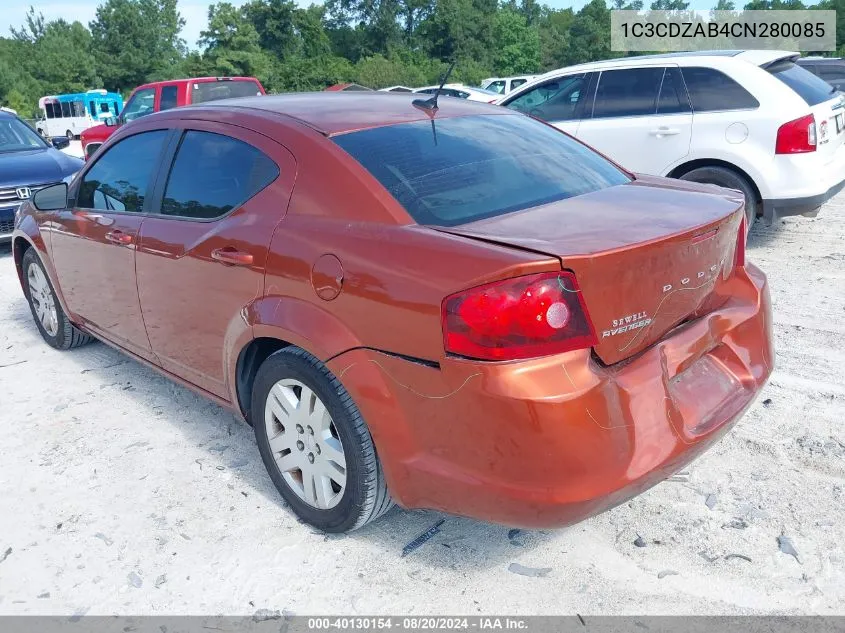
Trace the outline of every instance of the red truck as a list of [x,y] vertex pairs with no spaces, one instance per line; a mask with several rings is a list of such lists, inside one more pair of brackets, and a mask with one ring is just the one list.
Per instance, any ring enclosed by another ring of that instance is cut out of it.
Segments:
[[202,77],[154,82],[138,86],[131,94],[119,116],[107,119],[105,124],[92,127],[83,131],[80,138],[86,161],[118,127],[125,123],[152,113],[182,106],[229,98],[250,96],[267,94],[259,80],[253,77]]

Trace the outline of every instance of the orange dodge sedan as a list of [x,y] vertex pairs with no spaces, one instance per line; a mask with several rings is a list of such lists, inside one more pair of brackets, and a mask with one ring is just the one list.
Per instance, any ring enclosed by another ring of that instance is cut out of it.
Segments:
[[322,530],[336,532],[358,528],[398,503],[524,527],[566,526],[624,501],[669,476],[711,446],[748,408],[769,376],[773,361],[769,291],[764,274],[745,260],[744,202],[740,192],[686,182],[631,174],[559,130],[508,109],[444,97],[437,104],[409,94],[348,92],[246,98],[188,107],[151,115],[120,128],[72,181],[43,188],[19,211],[14,234],[14,261],[37,326],[46,342],[59,350],[78,346],[96,337],[243,416],[254,428],[262,458],[276,487],[297,515]]

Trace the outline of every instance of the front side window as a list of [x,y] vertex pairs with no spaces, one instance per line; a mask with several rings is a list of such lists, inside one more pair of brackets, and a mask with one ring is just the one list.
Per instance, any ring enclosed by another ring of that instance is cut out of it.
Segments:
[[90,116],[96,119],[97,117],[97,106],[95,102],[91,101],[89,103]]
[[174,108],[178,105],[177,100],[177,86],[164,86],[161,91],[160,104],[160,110],[162,111]]
[[79,188],[76,206],[80,208],[125,212],[141,212],[151,179],[159,164],[159,160],[168,132],[163,129],[135,135],[122,140],[110,148],[85,174]]
[[564,121],[577,119],[580,115],[580,106],[586,97],[587,87],[587,75],[581,74],[553,79],[529,90],[504,104],[509,108],[526,113],[546,121]]
[[665,68],[658,67],[654,68],[640,68],[605,71],[600,74],[593,111],[593,118],[621,117],[632,116],[653,115],[656,111],[656,103]]
[[486,88],[488,90],[499,93],[499,94],[503,94],[505,90],[505,80],[498,80],[490,83]]
[[434,131],[430,121],[397,124],[334,136],[333,140],[374,176],[418,224],[452,226],[533,207],[628,182],[628,176],[603,157],[560,131],[527,117],[514,114],[492,114],[446,118],[434,121]]
[[746,89],[725,74],[715,69],[702,67],[683,67],[681,71],[688,91],[693,111],[698,112],[755,109],[760,105],[756,98],[749,93]]
[[147,88],[136,92],[124,108],[123,118],[126,122],[154,113],[155,88]]
[[45,106],[45,110],[46,118],[51,119],[55,117],[56,115],[54,111],[54,104],[52,103],[46,103]]
[[186,131],[180,145],[166,186],[161,214],[196,219],[212,219],[220,217],[243,204],[278,177],[280,169],[271,159],[254,147],[237,139],[218,134],[199,131]]

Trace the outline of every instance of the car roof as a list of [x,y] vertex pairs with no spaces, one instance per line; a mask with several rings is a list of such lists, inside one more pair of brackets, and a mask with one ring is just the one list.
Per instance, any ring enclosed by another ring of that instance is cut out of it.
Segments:
[[647,62],[654,60],[667,63],[680,62],[686,65],[697,59],[705,60],[715,58],[735,58],[758,66],[782,59],[799,56],[798,52],[782,50],[708,50],[706,51],[694,51],[667,53],[633,56],[594,61],[555,70],[548,73],[543,77],[558,74],[565,70],[567,73],[572,72],[628,66],[639,63],[640,61]]
[[[198,107],[213,109],[234,109],[245,108],[289,116],[327,136],[371,128],[396,124],[430,120],[429,111],[413,106],[412,101],[420,99],[420,94],[413,93],[369,91],[365,92],[354,91],[294,93],[256,97],[246,97],[216,101],[172,110],[185,112]],[[451,117],[483,114],[490,115],[515,114],[512,110],[482,103],[443,96],[438,102],[437,119]]]
[[132,92],[142,89],[164,85],[182,84],[191,82],[202,83],[236,81],[253,81],[258,82],[257,78],[246,76],[217,77],[209,76],[204,77],[198,77],[182,78],[149,82],[136,87]]

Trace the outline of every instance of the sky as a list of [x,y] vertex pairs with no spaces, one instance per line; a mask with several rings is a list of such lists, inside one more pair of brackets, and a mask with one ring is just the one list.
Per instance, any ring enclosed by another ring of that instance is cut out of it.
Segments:
[[[0,35],[9,36],[10,26],[18,27],[23,24],[30,4],[43,14],[47,20],[62,18],[70,22],[77,20],[87,25],[95,16],[96,8],[103,0],[51,0],[47,2],[38,2],[34,0],[0,0]],[[199,33],[206,27],[208,6],[212,4],[212,0],[179,0],[179,10],[186,22],[182,36],[191,48],[195,48]],[[579,10],[587,0],[540,0],[554,8],[573,7]],[[711,9],[717,0],[691,0],[690,9]],[[311,0],[296,0],[301,6],[311,4]],[[237,7],[246,0],[229,0]]]

